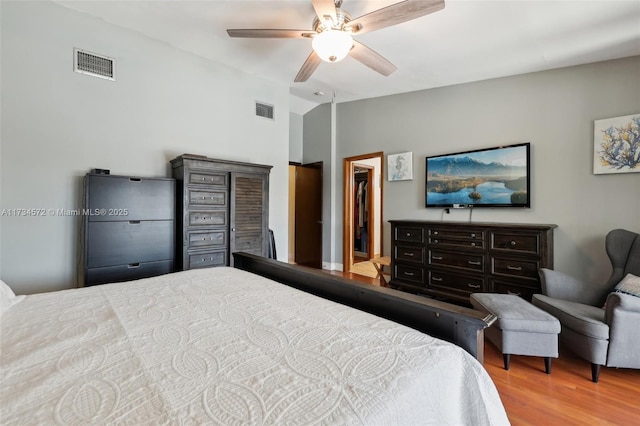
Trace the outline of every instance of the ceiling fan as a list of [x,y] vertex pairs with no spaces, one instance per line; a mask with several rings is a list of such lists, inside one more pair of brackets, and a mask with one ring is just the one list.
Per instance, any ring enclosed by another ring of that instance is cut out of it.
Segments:
[[307,81],[323,60],[327,62],[337,62],[349,55],[370,68],[385,76],[389,75],[397,69],[394,65],[376,52],[363,44],[353,39],[353,36],[362,34],[405,22],[435,12],[444,8],[444,0],[405,0],[377,10],[354,19],[345,11],[341,8],[342,0],[311,0],[317,16],[312,23],[313,30],[273,29],[228,29],[227,33],[232,37],[253,38],[311,38],[313,50],[302,66],[294,81],[299,82]]

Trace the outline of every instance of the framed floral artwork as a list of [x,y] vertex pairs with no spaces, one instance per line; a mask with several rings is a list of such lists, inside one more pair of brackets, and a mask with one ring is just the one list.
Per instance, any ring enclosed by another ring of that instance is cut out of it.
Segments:
[[630,115],[598,120],[594,120],[594,161],[593,174],[629,173],[636,172],[640,172],[640,113]]
[[389,154],[387,158],[388,181],[392,181],[413,180],[412,171],[412,152],[403,152],[405,153]]

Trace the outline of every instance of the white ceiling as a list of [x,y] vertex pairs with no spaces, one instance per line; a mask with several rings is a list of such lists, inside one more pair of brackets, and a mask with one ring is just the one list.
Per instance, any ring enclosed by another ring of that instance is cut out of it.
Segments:
[[[317,104],[329,102],[334,94],[336,103],[569,66],[630,56],[640,55],[640,0],[623,1],[525,0],[446,0],[445,9],[418,19],[355,37],[360,41],[390,60],[399,69],[389,77],[383,77],[350,57],[336,64],[322,63],[306,83],[293,83],[295,76],[312,49],[309,39],[252,39],[230,38],[225,30],[229,28],[271,28],[310,29],[315,15],[310,0],[268,1],[174,0],[154,1],[75,1],[59,0],[59,4],[100,18],[106,21],[212,60],[289,86],[293,112],[304,113]],[[342,7],[354,18],[394,3],[399,0],[344,0]]]

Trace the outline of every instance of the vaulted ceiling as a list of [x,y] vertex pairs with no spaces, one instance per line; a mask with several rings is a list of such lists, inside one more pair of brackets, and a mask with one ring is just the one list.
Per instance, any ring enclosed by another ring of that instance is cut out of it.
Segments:
[[[296,74],[311,51],[311,41],[307,39],[250,39],[230,38],[225,31],[229,28],[274,28],[311,29],[315,14],[310,0],[267,1],[223,1],[215,0],[193,1],[71,1],[59,0],[59,4],[96,17],[236,69],[290,86],[293,112],[305,113],[313,105],[330,101],[343,102],[569,66],[631,56],[640,55],[640,1],[598,1],[552,0],[540,1],[509,0],[445,0],[444,10],[404,23],[354,37],[391,61],[398,69],[385,78],[350,57],[338,63],[322,63],[306,83],[293,83]],[[342,7],[354,18],[394,3],[399,0],[344,0]]]

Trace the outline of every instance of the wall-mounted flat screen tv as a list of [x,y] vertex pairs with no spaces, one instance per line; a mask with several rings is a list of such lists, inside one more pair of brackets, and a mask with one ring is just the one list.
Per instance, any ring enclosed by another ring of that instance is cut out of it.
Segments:
[[426,157],[426,207],[511,207],[530,208],[530,143],[511,145]]

